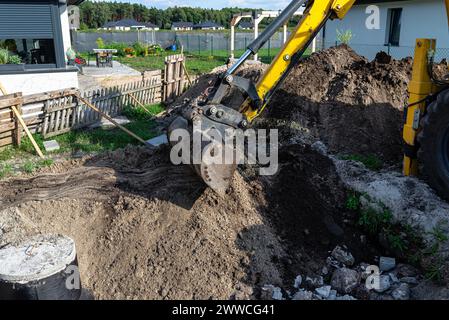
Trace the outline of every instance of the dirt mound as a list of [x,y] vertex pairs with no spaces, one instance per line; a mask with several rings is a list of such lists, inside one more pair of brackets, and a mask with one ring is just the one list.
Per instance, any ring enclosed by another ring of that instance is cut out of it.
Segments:
[[331,152],[375,154],[387,161],[397,161],[401,155],[402,110],[407,100],[407,86],[411,72],[411,59],[397,61],[385,54],[378,54],[375,60],[370,62],[346,46],[342,45],[312,55],[296,67],[271,102],[269,110],[265,117],[269,119],[291,119],[301,127],[305,128],[313,138],[324,141]]
[[[151,151],[144,148],[131,147],[78,163],[75,167],[67,171],[42,174],[31,179],[16,179],[0,183],[0,247],[35,233],[60,233],[73,237],[76,242],[84,285],[96,298],[191,299],[226,299],[234,297],[259,297],[261,287],[270,284],[289,288],[298,273],[311,275],[319,272],[328,252],[337,244],[345,243],[364,258],[369,251],[357,245],[358,234],[353,227],[343,223],[346,211],[334,202],[344,204],[345,193],[337,180],[332,162],[310,149],[298,145],[281,151],[281,169],[278,175],[263,181],[255,177],[244,179],[241,174],[236,174],[226,198],[221,198],[205,187],[189,167],[174,166],[170,163],[168,150]],[[296,184],[288,183],[293,173],[298,177]]]

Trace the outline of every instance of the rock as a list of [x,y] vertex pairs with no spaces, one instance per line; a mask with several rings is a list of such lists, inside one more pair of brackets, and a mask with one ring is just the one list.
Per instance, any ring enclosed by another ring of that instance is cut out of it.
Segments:
[[329,272],[328,268],[325,266],[324,265],[321,272],[323,276],[327,275]]
[[406,283],[412,285],[417,285],[419,283],[417,279],[414,277],[404,277],[400,279],[400,282]]
[[319,288],[316,288],[315,290],[316,294],[322,297],[323,298],[327,299],[329,297],[331,289],[331,286],[323,286]]
[[310,291],[305,290],[301,289],[296,293],[295,294],[292,298],[292,300],[312,300],[313,296],[313,293]]
[[341,301],[346,300],[348,301],[357,300],[357,299],[350,295],[347,295],[346,293],[346,295],[338,297],[337,296],[335,300],[339,300]]
[[281,289],[272,285],[266,285],[262,287],[261,298],[263,300],[283,300],[283,297]]
[[377,292],[380,293],[384,292],[389,289],[391,285],[390,278],[388,275],[381,275],[379,281],[379,287],[373,289]]
[[398,265],[396,269],[396,273],[400,278],[403,277],[416,277],[419,273],[418,269],[410,265],[404,264],[398,264]]
[[399,281],[399,280],[395,274],[394,273],[390,273],[388,274],[392,283],[398,283]]
[[324,285],[324,281],[322,276],[311,277],[307,276],[305,281],[308,286],[311,287],[315,288],[320,287]]
[[380,271],[389,271],[395,268],[396,264],[396,262],[395,258],[387,257],[380,257],[379,260],[379,267]]
[[293,287],[297,289],[301,286],[302,282],[302,277],[303,276],[299,275],[295,278]]
[[168,139],[166,134],[164,134],[159,136],[158,136],[147,141],[147,143],[151,145],[151,146],[158,147],[158,146],[168,144]]
[[321,141],[317,141],[311,145],[311,148],[315,151],[319,153],[324,156],[327,156],[328,152],[327,146],[322,142]]
[[391,293],[391,296],[396,300],[409,300],[410,296],[410,289],[408,284],[404,283],[401,283],[398,288],[394,289]]
[[349,293],[356,288],[360,280],[359,275],[357,271],[346,268],[342,268],[334,271],[331,280],[331,286],[339,292],[342,293]]
[[46,151],[46,152],[50,152],[59,150],[61,148],[56,140],[51,140],[49,141],[44,141],[43,144]]
[[331,290],[330,291],[329,295],[327,299],[330,300],[336,300],[337,295],[337,291],[333,289]]
[[351,253],[346,250],[345,250],[339,246],[336,246],[332,252],[331,255],[334,259],[343,264],[347,266],[351,266],[354,264],[355,260]]

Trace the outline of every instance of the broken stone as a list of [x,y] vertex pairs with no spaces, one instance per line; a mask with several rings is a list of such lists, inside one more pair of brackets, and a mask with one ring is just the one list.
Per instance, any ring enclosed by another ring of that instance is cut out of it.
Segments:
[[379,279],[379,286],[376,288],[374,288],[375,291],[379,293],[385,292],[385,291],[389,289],[391,285],[390,278],[388,275],[381,275]]
[[333,289],[331,290],[330,291],[329,295],[327,299],[330,300],[336,300],[337,295],[337,291]]
[[325,299],[329,297],[331,289],[331,286],[323,286],[319,288],[316,288],[315,290],[316,294]]
[[409,300],[410,296],[410,289],[408,284],[404,283],[401,283],[398,288],[394,289],[391,293],[391,296],[396,300]]
[[398,264],[397,268],[396,269],[397,272],[396,272],[399,277],[415,277],[418,275],[419,271],[414,267],[410,265],[404,264]]
[[333,274],[331,280],[331,286],[339,292],[342,293],[349,293],[356,288],[360,280],[359,275],[357,271],[346,268],[336,269]]
[[379,262],[379,267],[380,271],[389,271],[395,268],[396,264],[396,262],[395,258],[387,257],[380,257]]
[[307,276],[305,281],[308,286],[311,287],[315,288],[320,287],[324,285],[324,281],[322,276],[317,276],[312,278],[312,277]]
[[302,282],[302,277],[303,276],[299,275],[295,278],[294,283],[294,288],[298,289],[301,286]]
[[335,300],[339,300],[341,301],[346,300],[348,301],[357,300],[357,299],[350,295],[347,295],[346,293],[346,295],[338,297],[337,296]]
[[328,150],[326,146],[323,142],[319,141],[317,141],[311,145],[311,148],[315,151],[319,153],[324,156],[327,156],[328,152]]
[[263,300],[283,300],[283,297],[281,289],[272,285],[266,285],[262,287],[261,298]]
[[412,285],[417,285],[419,283],[417,279],[414,277],[404,277],[400,279],[400,282],[406,283]]
[[399,280],[395,274],[393,273],[389,273],[389,276],[392,283],[398,283],[399,281]]
[[151,146],[158,147],[162,145],[168,144],[168,139],[166,134],[164,134],[159,136],[158,136],[147,141],[147,143],[151,145]]
[[313,293],[310,291],[305,290],[301,289],[296,293],[295,294],[292,298],[292,300],[312,300],[313,296]]
[[56,140],[51,140],[49,141],[44,141],[43,144],[46,151],[46,152],[50,152],[59,150],[61,148]]
[[332,252],[331,255],[334,259],[343,264],[347,266],[351,266],[354,264],[355,260],[351,253],[346,250],[345,250],[339,246],[336,246]]

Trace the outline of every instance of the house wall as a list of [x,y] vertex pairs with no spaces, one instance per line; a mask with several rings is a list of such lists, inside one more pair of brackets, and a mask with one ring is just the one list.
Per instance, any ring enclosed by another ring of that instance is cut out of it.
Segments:
[[[388,8],[403,8],[401,22],[400,44],[399,47],[390,47],[390,54],[396,58],[401,58],[413,55],[416,38],[433,38],[437,39],[437,48],[449,48],[449,31],[444,2],[441,0],[412,0],[410,1],[401,1],[381,3],[375,3],[380,9],[380,30],[370,30],[366,28],[365,23],[369,15],[365,12],[368,5],[358,5],[353,7],[344,20],[340,20],[329,21],[326,25],[326,32],[325,37],[326,47],[335,44],[337,39],[336,30],[350,30],[354,33],[350,44],[358,53],[363,55],[370,59],[374,58],[376,53],[382,50],[387,51],[389,47],[385,46],[387,25]],[[437,58],[441,58],[445,55],[449,55],[449,50],[440,50],[437,50]],[[438,56],[438,52],[441,52],[441,56]]]
[[76,71],[64,72],[34,73],[0,75],[0,81],[9,93],[21,92],[25,95],[44,92],[69,88],[78,88],[78,76]]
[[67,5],[60,5],[60,18],[61,22],[62,34],[64,50],[64,55],[71,46],[70,28],[70,24],[68,14],[68,9]]

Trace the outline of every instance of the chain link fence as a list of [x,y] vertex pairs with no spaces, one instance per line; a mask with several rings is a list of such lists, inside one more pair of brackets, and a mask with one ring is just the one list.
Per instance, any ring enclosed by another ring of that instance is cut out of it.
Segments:
[[[218,32],[183,32],[161,31],[143,31],[141,32],[100,32],[86,33],[80,32],[74,34],[74,45],[76,50],[80,52],[89,52],[97,46],[96,42],[99,37],[106,43],[118,42],[131,45],[137,42],[149,44],[158,44],[165,48],[170,46],[176,43],[183,48],[186,53],[198,56],[215,57],[226,59],[230,56],[230,31]],[[371,60],[378,52],[383,51],[398,59],[406,57],[413,57],[414,53],[414,46],[398,46],[376,45],[357,43],[350,43],[350,45],[357,53],[366,57]],[[283,36],[282,32],[278,32],[266,43],[259,53],[259,58],[265,63],[270,63],[279,51],[283,44]],[[236,32],[235,37],[235,57],[239,57],[254,38],[253,32]],[[439,62],[443,59],[449,58],[449,48],[438,48],[435,53],[435,61]],[[319,37],[316,41],[316,51],[321,50],[340,44],[337,42],[323,42]],[[312,47],[305,52],[309,55],[312,51]]]

